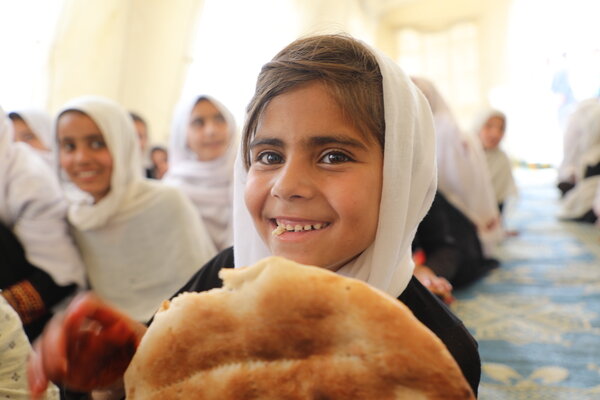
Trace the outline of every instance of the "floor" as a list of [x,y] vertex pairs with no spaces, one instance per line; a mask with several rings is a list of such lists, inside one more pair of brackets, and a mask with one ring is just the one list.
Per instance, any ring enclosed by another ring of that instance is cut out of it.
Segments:
[[477,283],[456,293],[457,300],[452,308],[478,340],[482,359],[482,378],[479,399],[535,399],[600,399],[600,227],[560,221],[555,217],[560,201],[555,184],[556,175],[554,169],[536,169],[518,168],[515,173],[519,188],[519,196],[507,209],[506,228],[518,231],[517,236],[507,238],[497,251],[502,266]]

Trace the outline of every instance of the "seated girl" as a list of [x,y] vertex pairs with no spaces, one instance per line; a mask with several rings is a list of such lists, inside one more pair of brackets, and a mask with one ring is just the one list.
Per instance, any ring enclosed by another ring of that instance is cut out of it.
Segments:
[[579,150],[579,156],[574,165],[573,170],[574,184],[573,188],[566,192],[561,200],[561,208],[559,212],[559,217],[566,220],[591,223],[597,222],[599,208],[595,204],[600,183],[600,102],[587,106],[584,113],[579,114],[579,119],[578,123],[580,130],[577,146]]
[[500,111],[491,109],[487,109],[480,112],[477,116],[474,123],[473,130],[480,140],[483,147],[488,168],[492,182],[497,204],[501,213],[506,202],[510,197],[517,195],[517,187],[513,176],[511,163],[509,157],[500,145],[506,130],[506,115]]
[[206,231],[195,216],[193,206],[181,191],[144,178],[139,167],[140,150],[132,120],[125,110],[113,101],[97,97],[82,97],[69,102],[58,114],[56,126],[61,171],[67,187],[66,192],[71,201],[68,218],[84,261],[90,286],[101,298],[117,307],[136,320],[145,321],[151,317],[163,299],[187,281],[197,267],[215,255],[215,249]]
[[451,303],[454,298],[452,294],[453,289],[459,289],[474,282],[491,270],[499,266],[499,261],[485,257],[474,224],[455,207],[438,190],[430,209],[419,225],[413,243],[413,248],[415,263],[415,276],[422,284],[447,303]]
[[[180,291],[202,291],[221,286],[219,269],[249,265],[269,255],[278,255],[298,262],[317,266],[364,281],[404,302],[418,318],[444,341],[476,393],[480,375],[480,363],[476,342],[456,317],[412,276],[411,242],[418,224],[429,208],[436,190],[435,147],[432,119],[426,100],[392,60],[352,38],[338,35],[325,35],[300,39],[290,44],[265,65],[259,75],[255,94],[249,105],[243,133],[240,155],[236,160],[234,186],[234,247],[225,250],[203,267]],[[91,296],[77,300],[63,320],[57,319],[46,333],[29,365],[32,391],[38,394],[49,378],[71,387],[88,382],[95,376],[79,366],[93,358],[94,350],[66,357],[65,343],[77,339],[82,333],[78,323],[89,319],[102,328],[95,340],[104,355],[113,344],[122,351],[144,334],[144,327],[125,318]],[[96,387],[118,381],[132,356],[132,351],[123,351],[111,360],[113,367],[101,382],[93,381]],[[113,342],[115,329],[127,334]],[[78,373],[65,374],[65,367]]]
[[66,218],[67,204],[64,198],[57,178],[43,161],[29,149],[27,144],[13,142],[10,121],[0,107],[0,184],[0,297],[5,298],[18,314],[29,339],[33,341],[41,332],[53,313],[64,308],[68,299],[79,289],[83,289],[85,285],[83,262],[69,232]]
[[164,182],[180,188],[193,202],[214,243],[218,250],[231,246],[233,240],[232,225],[232,197],[233,165],[237,150],[234,118],[227,108],[215,99],[205,95],[200,95],[182,104],[174,121],[170,139],[169,154],[169,168],[164,178]]

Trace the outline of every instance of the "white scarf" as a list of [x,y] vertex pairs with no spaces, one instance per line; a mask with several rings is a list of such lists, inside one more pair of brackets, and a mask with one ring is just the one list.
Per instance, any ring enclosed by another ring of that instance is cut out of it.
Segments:
[[568,219],[577,218],[594,208],[594,204],[600,181],[600,175],[584,178],[587,166],[594,166],[600,162],[600,102],[595,102],[595,104],[587,104],[585,108],[585,112],[578,113],[578,124],[580,129],[579,140],[577,144],[579,157],[574,167],[575,177],[575,187],[568,192],[562,200],[562,206],[558,217]]
[[50,166],[54,166],[54,162],[52,150],[53,149],[52,130],[52,118],[45,112],[38,109],[22,109],[12,111],[19,115],[24,121],[35,135],[48,150],[33,149]]
[[[412,79],[429,101],[434,117],[436,134],[438,173],[438,183],[440,192],[477,227],[478,235],[484,247],[484,251],[488,256],[493,254],[495,245],[500,241],[503,236],[502,226],[499,222],[499,211],[483,149],[478,139],[462,132],[449,107],[433,83],[425,78],[413,77]],[[486,228],[492,221],[496,221],[496,226],[492,229]]]
[[[193,202],[217,249],[221,250],[232,245],[233,240],[232,223],[232,198],[233,166],[237,151],[237,139],[235,121],[230,111],[222,104],[212,97],[204,95],[199,95],[188,101],[181,103],[173,123],[169,148],[169,168],[163,179],[164,183],[179,187]],[[191,112],[200,97],[209,101],[223,114],[229,128],[230,143],[224,155],[212,161],[200,161],[187,145],[187,133]]]
[[[517,187],[512,172],[512,166],[509,158],[505,151],[499,146],[493,149],[484,149],[485,156],[497,203],[503,203],[509,196],[517,195]],[[506,129],[506,118],[505,114],[498,110],[490,109],[486,109],[479,112],[476,117],[473,124],[472,131],[473,135],[480,140],[479,135],[485,124],[493,117],[497,117],[502,119]]]
[[[395,62],[376,50],[372,50],[377,58],[383,79],[385,122],[386,127],[383,172],[383,182],[377,233],[374,241],[363,253],[336,272],[359,279],[395,297],[403,292],[411,278],[414,267],[411,251],[411,244],[418,225],[430,206],[436,191],[435,140],[431,113],[426,100]],[[234,183],[234,254],[236,267],[250,265],[271,254],[255,229],[244,201],[244,189],[247,173],[243,165],[243,157],[237,156]]]
[[566,182],[575,183],[577,179],[581,178],[581,172],[579,165],[582,153],[586,149],[581,146],[581,138],[585,129],[586,115],[592,110],[600,104],[597,98],[582,100],[569,117],[563,138],[563,158],[559,167],[557,177],[559,182]]
[[68,285],[74,283],[83,288],[85,282],[82,261],[69,233],[66,219],[67,205],[55,175],[41,159],[25,143],[13,143],[12,125],[4,112],[0,107],[0,221],[13,231],[23,246],[28,261],[49,274],[58,285]]
[[70,193],[72,200],[80,202],[70,205],[69,219],[74,228],[74,234],[86,264],[91,286],[101,297],[117,306],[137,320],[144,321],[152,315],[163,299],[167,298],[184,284],[194,272],[215,254],[215,249],[206,231],[197,219],[192,205],[180,190],[142,178],[139,166],[140,149],[132,120],[124,108],[109,99],[94,97],[82,97],[69,102],[61,112],[68,110],[79,110],[91,118],[99,128],[112,156],[113,165],[110,192],[96,204],[81,200],[81,196]]

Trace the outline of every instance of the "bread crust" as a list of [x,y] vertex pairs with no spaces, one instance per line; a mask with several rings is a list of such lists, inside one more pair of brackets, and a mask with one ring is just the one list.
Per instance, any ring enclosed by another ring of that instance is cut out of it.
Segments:
[[313,399],[317,400],[404,399],[474,399],[473,393],[455,361],[441,341],[412,315],[409,309],[399,301],[358,280],[347,278],[317,267],[307,267],[279,257],[269,257],[250,267],[238,269],[224,269],[219,272],[225,287],[201,293],[185,293],[164,304],[145,335],[125,375],[127,400],[215,399],[223,400],[258,399]]

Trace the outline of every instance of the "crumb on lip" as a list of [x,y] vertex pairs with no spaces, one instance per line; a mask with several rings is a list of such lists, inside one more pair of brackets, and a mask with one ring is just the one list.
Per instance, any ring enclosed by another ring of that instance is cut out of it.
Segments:
[[278,236],[285,232],[286,231],[286,227],[282,225],[278,225],[277,228],[272,231],[272,235],[274,236]]

